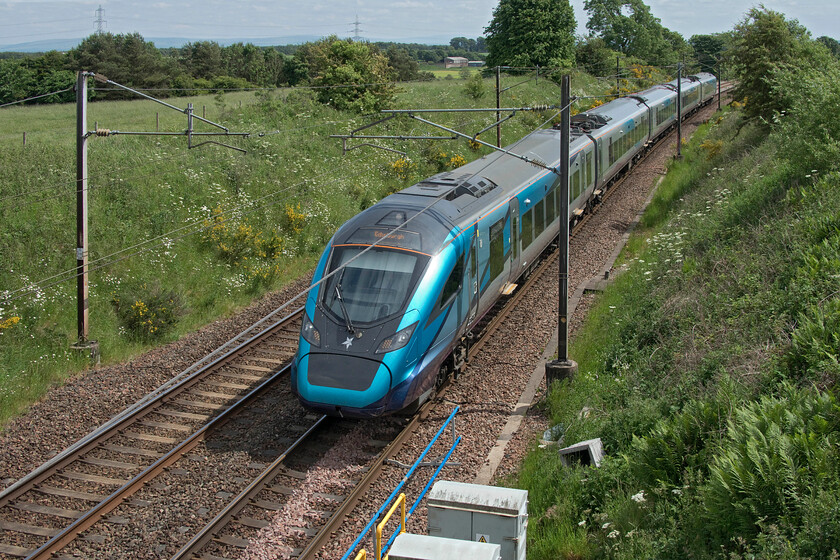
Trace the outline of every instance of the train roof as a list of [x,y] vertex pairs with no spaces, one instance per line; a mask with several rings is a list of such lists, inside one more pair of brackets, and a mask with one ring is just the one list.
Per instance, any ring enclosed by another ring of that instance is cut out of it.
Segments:
[[666,99],[676,97],[676,90],[662,85],[657,85],[629,96],[635,98],[642,100],[649,105],[659,103]]
[[[532,183],[548,171],[543,168],[527,163],[516,157],[499,152],[494,152],[457,169],[437,174],[391,195],[354,217],[340,228],[333,240],[333,245],[350,244],[370,244],[379,239],[381,245],[413,250],[432,255],[436,253],[453,230],[465,227],[490,208],[509,199],[520,188]],[[540,130],[505,148],[514,153],[525,156],[549,166],[558,166],[560,158],[560,132],[555,130]],[[586,136],[572,137],[570,149],[572,155],[592,141]],[[388,235],[391,230],[404,223],[405,235]]]

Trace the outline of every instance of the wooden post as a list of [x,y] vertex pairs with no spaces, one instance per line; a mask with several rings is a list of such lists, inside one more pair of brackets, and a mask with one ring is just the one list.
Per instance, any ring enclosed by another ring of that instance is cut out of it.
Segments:
[[202,118],[206,118],[206,105],[203,105],[202,108]]
[[79,344],[87,342],[89,334],[88,277],[88,192],[87,165],[87,127],[86,122],[87,110],[87,72],[79,71],[77,77],[76,92],[77,140],[76,179],[77,209],[77,238],[76,249],[77,271],[77,327]]
[[158,131],[160,130],[159,125],[159,112],[156,112],[156,131]]
[[26,144],[26,133],[24,130],[23,135],[23,145],[25,148]]

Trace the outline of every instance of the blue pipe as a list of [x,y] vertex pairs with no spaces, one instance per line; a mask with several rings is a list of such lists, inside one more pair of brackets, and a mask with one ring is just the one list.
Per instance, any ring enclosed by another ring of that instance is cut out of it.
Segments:
[[[449,459],[455,448],[461,440],[461,435],[456,440],[437,468],[431,479],[428,482],[406,515],[406,519],[411,516],[415,509],[419,506],[420,502],[425,496],[431,486],[446,463]],[[399,534],[399,532],[395,532],[387,542],[382,551],[383,554],[390,548],[393,542]]]
[[[409,470],[403,479],[360,533],[356,539],[345,553],[340,560],[347,560],[368,532],[384,512],[398,494],[402,488],[408,481],[418,467],[423,458],[427,455],[433,445],[439,438],[443,431],[453,419],[460,407],[456,407],[442,426]],[[461,441],[459,436],[458,441]]]

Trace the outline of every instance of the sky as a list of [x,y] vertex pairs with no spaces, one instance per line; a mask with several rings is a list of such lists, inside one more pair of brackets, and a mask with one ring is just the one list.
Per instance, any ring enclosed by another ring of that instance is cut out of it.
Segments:
[[[139,32],[144,38],[177,37],[198,40],[253,39],[272,37],[293,41],[294,37],[337,35],[347,37],[354,36],[354,22],[358,19],[361,38],[372,40],[391,40],[409,42],[418,38],[439,38],[445,42],[456,36],[477,37],[483,33],[499,0],[118,0],[0,1],[0,46],[66,38],[83,38],[96,31],[96,10],[101,4],[104,30],[114,33]],[[645,0],[654,15],[659,18],[664,26],[685,36],[730,30],[758,0]],[[797,19],[811,31],[814,37],[826,35],[840,39],[840,0],[763,0],[765,7],[784,13],[789,19]],[[586,14],[583,10],[583,0],[571,0],[575,9],[579,33],[585,33]]]

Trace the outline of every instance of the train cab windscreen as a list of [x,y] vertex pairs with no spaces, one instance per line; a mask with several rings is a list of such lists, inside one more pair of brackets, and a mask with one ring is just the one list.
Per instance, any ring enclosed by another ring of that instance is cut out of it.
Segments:
[[363,252],[368,247],[336,247],[331,259],[330,271],[341,269],[327,280],[322,299],[323,304],[338,320],[347,322],[352,325],[369,324],[380,321],[402,310],[411,294],[414,286],[428,259],[421,255],[399,250],[373,248]]

